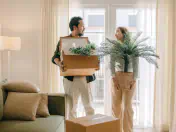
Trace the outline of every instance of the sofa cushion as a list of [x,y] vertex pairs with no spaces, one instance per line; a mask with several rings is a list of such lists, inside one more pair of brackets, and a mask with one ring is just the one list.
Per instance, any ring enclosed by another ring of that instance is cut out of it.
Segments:
[[3,115],[3,97],[2,84],[0,82],[0,121],[2,119]]
[[49,113],[48,106],[48,95],[43,93],[40,93],[41,98],[37,111],[37,116],[42,117],[46,117],[50,115]]
[[0,128],[1,132],[64,132],[64,118],[65,117],[56,115],[52,115],[46,118],[38,118],[34,121],[1,121],[0,124]]
[[15,92],[30,93],[38,93],[40,90],[37,86],[33,84],[26,81],[15,81],[13,82],[9,82],[3,85],[3,87],[6,91],[11,92]]
[[35,120],[37,110],[41,96],[37,93],[21,93],[13,92],[9,92],[8,95],[7,99],[5,103],[3,116],[5,119],[9,119],[26,120]]

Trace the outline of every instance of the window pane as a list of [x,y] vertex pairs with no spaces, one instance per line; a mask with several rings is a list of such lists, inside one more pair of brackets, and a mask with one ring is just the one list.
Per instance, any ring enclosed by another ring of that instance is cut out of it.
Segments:
[[85,28],[86,28],[85,32],[104,32],[105,30],[105,10],[103,9],[86,9],[88,8],[84,9],[84,18]]
[[128,21],[129,19],[128,23],[129,21],[128,26],[131,27],[136,27],[137,25],[137,20],[136,15],[128,15]]
[[104,25],[104,15],[88,15],[88,27],[103,27]]

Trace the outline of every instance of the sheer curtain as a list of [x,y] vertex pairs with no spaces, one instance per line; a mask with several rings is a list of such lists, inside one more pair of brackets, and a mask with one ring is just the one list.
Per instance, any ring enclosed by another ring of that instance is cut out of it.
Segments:
[[[3,78],[2,77],[2,51],[0,51],[0,80],[1,82]],[[0,37],[1,35],[1,23],[0,25]]]
[[[153,101],[154,97],[154,80],[155,70],[154,66],[150,64],[145,60],[141,58],[140,57],[139,64],[139,77],[137,80],[137,87],[136,94],[134,97],[133,103],[134,107],[133,107],[136,114],[135,114],[134,118],[134,122],[136,125],[137,126],[141,128],[148,128],[153,126],[153,109],[154,105]],[[146,42],[145,43],[153,47],[156,47],[156,23],[155,25],[156,19],[156,12],[155,1],[152,1],[152,3],[149,3],[144,6],[139,8],[139,16],[137,19],[138,23],[138,27],[137,31],[141,31],[143,32],[142,37],[149,37],[149,40]]]
[[41,12],[42,18],[41,16],[42,36],[41,34],[42,41],[40,47],[39,57],[40,71],[40,87],[42,92],[47,92],[52,93],[61,92],[61,88],[62,82],[60,77],[59,76],[59,69],[56,65],[52,64],[51,59],[53,55],[60,36],[64,36],[68,34],[68,17],[69,1],[67,0],[41,0]]
[[155,95],[155,99],[154,120],[154,125],[156,129],[157,132],[169,131],[170,132],[175,132],[176,130],[174,130],[174,125],[176,124],[175,115],[175,101],[176,103],[175,97],[176,99],[175,90],[175,60],[175,35],[175,17],[174,4],[175,4],[174,0],[158,0],[157,5],[157,51],[160,56],[159,65],[160,67],[158,71],[157,69],[156,76]]

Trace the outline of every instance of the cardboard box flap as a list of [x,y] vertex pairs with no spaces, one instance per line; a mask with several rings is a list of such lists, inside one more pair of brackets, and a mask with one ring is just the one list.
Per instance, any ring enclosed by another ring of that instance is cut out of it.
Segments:
[[70,120],[71,121],[75,123],[78,123],[85,120],[89,120],[93,118],[100,117],[104,116],[105,115],[97,114],[95,115],[91,115],[77,118]]
[[99,114],[98,115],[83,117],[76,120],[73,120],[74,123],[79,124],[86,127],[88,126],[97,125],[95,124],[100,124],[112,121],[116,121],[117,119],[113,117]]
[[87,126],[97,125],[98,124],[102,124],[108,122],[115,121],[115,118],[111,117],[107,117],[103,116],[105,117],[100,117],[94,118],[91,120],[86,120],[78,124],[88,127]]
[[60,37],[60,50],[63,51],[64,51],[65,55],[75,55],[70,52],[70,48],[72,48],[85,47],[88,43],[88,37]]

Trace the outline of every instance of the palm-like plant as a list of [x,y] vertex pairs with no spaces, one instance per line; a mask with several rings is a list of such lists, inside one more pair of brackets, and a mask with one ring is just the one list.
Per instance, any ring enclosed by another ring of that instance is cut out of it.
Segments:
[[151,46],[148,46],[148,45],[144,43],[149,38],[144,38],[140,39],[142,32],[140,32],[136,34],[135,37],[131,37],[133,36],[129,33],[127,33],[124,37],[124,41],[122,42],[117,40],[113,40],[106,38],[106,41],[102,43],[99,49],[98,48],[98,53],[100,56],[104,56],[109,55],[112,57],[114,63],[115,62],[119,62],[119,58],[120,59],[124,60],[124,72],[128,72],[128,66],[130,62],[130,58],[134,58],[133,59],[140,57],[144,58],[144,59],[150,63],[155,65],[158,69],[158,63],[157,65],[156,59],[160,57],[155,53],[155,49]]

